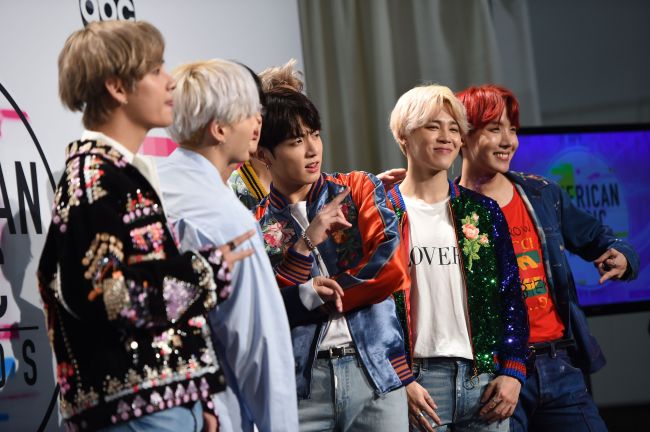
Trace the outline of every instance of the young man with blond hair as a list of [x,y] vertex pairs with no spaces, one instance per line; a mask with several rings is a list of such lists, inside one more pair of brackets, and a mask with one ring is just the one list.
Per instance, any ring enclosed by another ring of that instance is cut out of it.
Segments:
[[526,376],[525,360],[528,330],[515,259],[505,220],[497,204],[488,198],[458,186],[448,180],[447,172],[459,153],[467,126],[464,107],[449,88],[437,84],[412,88],[399,98],[391,114],[390,125],[394,138],[407,158],[407,177],[389,192],[388,196],[400,221],[402,240],[400,257],[410,268],[411,282],[403,293],[397,293],[398,310],[402,311],[405,334],[409,336],[407,347],[416,381],[407,385],[409,416],[412,429],[430,431],[437,425],[437,430],[470,431],[508,431],[508,419],[516,405],[520,387]]

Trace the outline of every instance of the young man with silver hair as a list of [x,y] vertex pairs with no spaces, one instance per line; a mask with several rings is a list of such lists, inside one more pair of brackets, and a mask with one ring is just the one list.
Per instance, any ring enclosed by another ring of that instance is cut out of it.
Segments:
[[176,228],[183,250],[214,243],[223,243],[225,239],[253,230],[256,234],[242,245],[253,250],[252,256],[232,269],[232,293],[229,299],[208,315],[209,322],[226,376],[228,387],[226,392],[217,396],[216,401],[220,414],[221,431],[253,431],[253,422],[261,432],[298,429],[297,406],[288,320],[269,260],[264,249],[260,228],[253,216],[239,201],[222,179],[223,174],[230,164],[247,161],[250,153],[257,146],[261,116],[258,89],[249,71],[241,65],[223,60],[210,60],[182,65],[172,73],[178,84],[174,93],[174,121],[169,130],[171,136],[181,146],[160,165],[159,171],[166,209]]

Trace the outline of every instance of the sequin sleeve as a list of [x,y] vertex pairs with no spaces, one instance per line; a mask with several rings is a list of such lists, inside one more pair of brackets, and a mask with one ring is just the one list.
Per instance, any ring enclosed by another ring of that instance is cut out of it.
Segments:
[[[55,233],[57,268],[52,279],[56,299],[70,314],[82,320],[106,320],[117,325],[141,328],[165,328],[186,317],[194,316],[209,310],[228,295],[230,274],[218,249],[214,248],[199,252],[187,252],[180,255],[161,209],[154,194],[147,195],[147,191],[131,187],[128,176],[113,165],[96,163],[86,158],[68,163],[66,170],[69,182],[60,186],[55,197],[55,210],[51,228]],[[129,212],[129,202],[138,194],[146,196],[140,202],[148,204]]]

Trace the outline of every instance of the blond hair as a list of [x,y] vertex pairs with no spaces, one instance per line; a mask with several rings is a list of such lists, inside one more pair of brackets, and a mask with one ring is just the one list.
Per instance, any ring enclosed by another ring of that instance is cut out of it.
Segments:
[[90,23],[83,29],[77,31],[68,37],[58,58],[59,80],[59,96],[64,106],[73,111],[83,111],[83,125],[90,130],[107,121],[111,112],[118,104],[105,87],[106,80],[113,78],[119,79],[128,91],[133,91],[135,84],[154,68],[163,63],[164,41],[162,35],[153,25],[143,21],[105,21]]
[[302,92],[304,85],[302,78],[302,72],[295,70],[294,68],[297,61],[294,59],[290,59],[287,63],[281,66],[267,68],[258,74],[262,83],[262,89],[265,93],[273,89],[280,87],[287,87],[298,92]]
[[465,107],[448,87],[435,84],[414,87],[402,95],[398,100],[390,116],[390,128],[403,154],[406,154],[403,142],[414,130],[427,124],[441,109],[445,108],[458,124],[463,136],[468,133],[468,126]]
[[168,131],[173,139],[182,146],[195,146],[200,142],[208,124],[212,121],[225,125],[232,124],[256,114],[261,108],[258,89],[251,73],[241,65],[230,61],[218,59],[204,61],[192,62],[180,66],[173,71],[172,75],[176,82],[176,87],[173,94],[174,100],[174,120]]

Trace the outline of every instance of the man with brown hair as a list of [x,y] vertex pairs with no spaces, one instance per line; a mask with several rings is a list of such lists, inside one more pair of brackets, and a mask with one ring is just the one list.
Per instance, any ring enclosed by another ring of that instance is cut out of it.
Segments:
[[[62,103],[72,110],[83,111],[84,135],[66,147],[66,169],[55,193],[52,220],[38,268],[39,286],[45,309],[50,340],[56,359],[62,416],[71,430],[91,430],[200,431],[203,424],[203,410],[212,408],[211,396],[224,388],[224,381],[210,338],[204,314],[229,295],[230,265],[249,255],[250,251],[233,253],[228,246],[180,254],[168,227],[149,165],[136,154],[148,130],[170,125],[172,121],[172,92],[176,83],[162,68],[164,44],[160,31],[146,22],[112,21],[91,24],[69,36],[59,58],[59,84]],[[235,246],[251,236],[250,232],[231,241]]]

